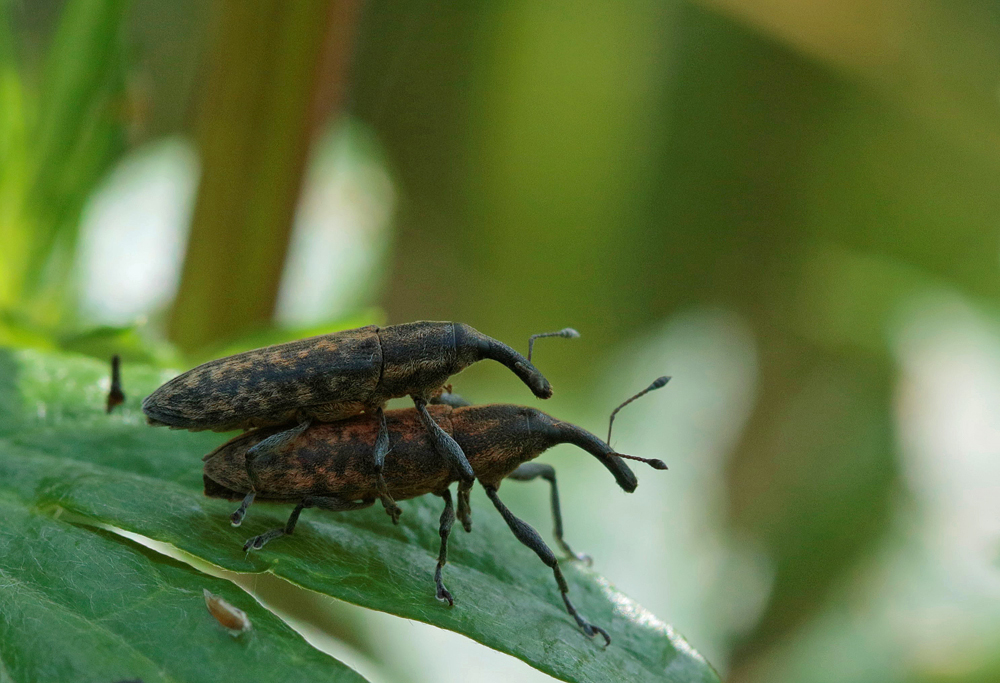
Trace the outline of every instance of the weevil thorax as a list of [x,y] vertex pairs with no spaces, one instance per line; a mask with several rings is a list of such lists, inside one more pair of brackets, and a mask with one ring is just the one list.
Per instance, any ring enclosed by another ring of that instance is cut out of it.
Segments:
[[552,394],[551,384],[524,356],[505,344],[484,334],[465,324],[455,323],[456,372],[480,360],[489,359],[499,362],[507,367],[519,377],[531,390],[535,396],[545,399],[550,398]]
[[432,392],[444,385],[451,376],[468,365],[457,364],[455,322],[420,321],[380,328],[378,333],[382,352],[382,372],[379,384],[379,393],[388,398]]

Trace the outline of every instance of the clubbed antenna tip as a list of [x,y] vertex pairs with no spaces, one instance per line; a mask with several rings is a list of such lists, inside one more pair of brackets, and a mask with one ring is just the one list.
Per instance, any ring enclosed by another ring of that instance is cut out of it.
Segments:
[[580,333],[574,329],[568,327],[555,332],[541,333],[533,335],[529,338],[529,346],[527,359],[530,363],[532,357],[534,341],[538,338],[547,337],[580,338]]

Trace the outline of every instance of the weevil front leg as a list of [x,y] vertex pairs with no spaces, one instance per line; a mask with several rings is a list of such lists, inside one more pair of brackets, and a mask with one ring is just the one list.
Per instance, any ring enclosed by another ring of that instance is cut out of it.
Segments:
[[426,409],[427,401],[423,397],[411,396],[436,451],[442,455],[459,477],[458,500],[458,517],[466,531],[471,531],[471,509],[469,505],[469,493],[475,481],[475,474],[465,454],[455,440],[436,423]]
[[387,513],[391,517],[393,524],[397,524],[402,511],[396,504],[388,491],[383,472],[385,458],[390,448],[389,435],[383,408],[379,407],[376,411],[376,417],[379,422],[379,429],[374,450],[374,457],[376,470],[377,486],[379,497]]
[[254,459],[263,455],[280,454],[287,448],[311,425],[311,421],[307,420],[298,426],[272,435],[262,440],[246,451],[245,458],[245,467],[251,487],[239,507],[230,517],[232,525],[237,527],[241,525],[248,508],[253,502],[257,493],[261,487],[261,482],[253,466]]
[[358,501],[354,501],[333,497],[306,497],[295,507],[288,520],[284,526],[273,529],[247,540],[243,547],[244,552],[252,549],[259,550],[268,542],[279,537],[292,534],[302,511],[307,508],[318,508],[336,512],[349,511],[365,508],[374,504],[374,499],[366,499]]
[[529,481],[541,477],[551,484],[551,506],[554,524],[554,535],[558,544],[570,558],[585,562],[589,567],[592,563],[592,558],[588,555],[574,552],[563,538],[563,527],[555,471],[553,467],[546,464],[529,462],[521,465],[510,474],[507,478],[518,481]]
[[455,518],[455,514],[450,489],[445,489],[437,494],[444,499],[445,507],[440,518],[439,534],[441,540],[439,556],[435,571],[436,597],[443,602],[447,602],[449,606],[454,606],[453,596],[445,587],[442,580],[442,571],[447,559],[447,546],[449,537]]
[[512,514],[499,498],[495,486],[483,485],[486,493],[519,541],[534,551],[544,563],[552,569],[566,608],[569,613],[588,637],[592,637],[598,633],[604,637],[606,645],[610,645],[610,636],[604,629],[588,622],[581,616],[571,602],[568,596],[569,587],[559,567],[557,558],[535,530],[529,525]]

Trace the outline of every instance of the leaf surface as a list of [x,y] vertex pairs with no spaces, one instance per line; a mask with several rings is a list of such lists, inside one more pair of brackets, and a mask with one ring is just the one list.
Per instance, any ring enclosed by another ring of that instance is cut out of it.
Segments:
[[138,403],[169,375],[142,367],[123,367],[126,410],[108,417],[102,412],[108,384],[107,368],[88,359],[61,357],[28,351],[0,355],[0,408],[10,415],[0,426],[0,481],[23,497],[171,544],[220,567],[237,572],[270,571],[294,583],[349,602],[453,630],[567,681],[719,681],[711,667],[672,629],[613,588],[605,579],[575,562],[561,561],[573,600],[584,617],[610,631],[611,647],[585,637],[565,610],[550,570],[514,538],[495,510],[474,497],[474,531],[468,535],[455,525],[444,580],[457,602],[451,609],[435,599],[433,577],[438,549],[439,499],[431,496],[400,503],[405,513],[395,528],[379,506],[345,514],[306,510],[293,537],[277,539],[260,551],[247,554],[241,548],[246,538],[284,524],[292,506],[256,504],[239,530],[230,527],[228,516],[236,504],[203,497],[200,458],[227,438],[221,434],[180,432],[145,426]]

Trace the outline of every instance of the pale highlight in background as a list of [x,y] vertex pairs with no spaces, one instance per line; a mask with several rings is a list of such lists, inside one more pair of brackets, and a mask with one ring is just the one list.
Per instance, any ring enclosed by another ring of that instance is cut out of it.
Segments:
[[85,317],[97,323],[120,325],[130,324],[138,318],[164,309],[176,295],[199,173],[196,152],[187,140],[172,138],[149,144],[132,152],[110,173],[87,203],[82,215],[76,268],[79,282],[80,310]]
[[395,201],[395,192],[389,173],[375,152],[376,146],[371,134],[359,124],[347,121],[330,129],[315,146],[296,217],[279,293],[276,315],[278,323],[290,327],[322,323],[355,312],[377,284],[375,275],[390,243],[390,230]]

